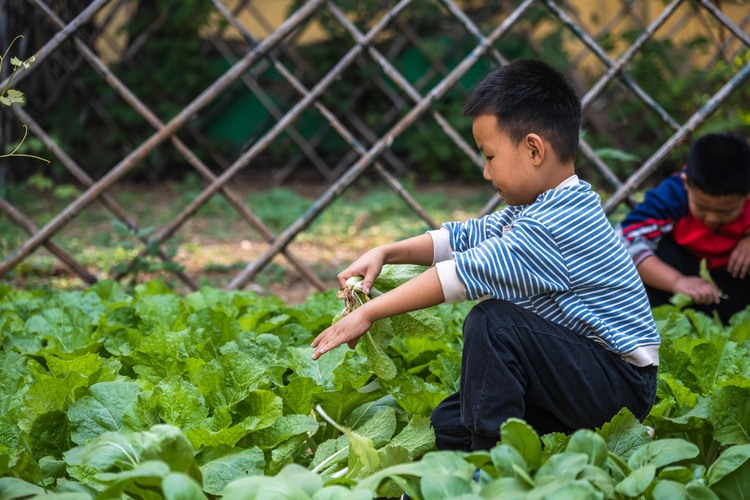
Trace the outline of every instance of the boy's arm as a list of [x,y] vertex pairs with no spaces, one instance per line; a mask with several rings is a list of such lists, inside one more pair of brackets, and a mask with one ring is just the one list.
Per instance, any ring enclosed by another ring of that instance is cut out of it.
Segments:
[[344,343],[353,348],[357,343],[359,339],[370,327],[374,321],[399,314],[429,307],[442,303],[444,299],[443,292],[436,268],[432,267],[421,274],[390,291],[367,302],[319,334],[311,344],[316,349],[311,359],[317,359],[326,352]]
[[698,304],[715,304],[720,302],[719,290],[710,283],[697,276],[686,276],[654,254],[652,254],[642,260],[638,265],[637,270],[644,284],[648,286],[674,294],[681,293],[688,295]]
[[646,258],[654,255],[659,242],[664,235],[672,231],[674,224],[688,213],[687,202],[687,197],[682,178],[678,173],[666,179],[657,187],[646,192],[644,201],[640,203],[626,215],[622,222],[615,229],[637,267]]
[[426,233],[400,241],[379,246],[365,253],[340,273],[336,275],[342,288],[347,279],[353,276],[363,276],[363,291],[368,295],[375,280],[380,273],[384,264],[413,264],[429,266],[433,263],[434,250],[432,237]]

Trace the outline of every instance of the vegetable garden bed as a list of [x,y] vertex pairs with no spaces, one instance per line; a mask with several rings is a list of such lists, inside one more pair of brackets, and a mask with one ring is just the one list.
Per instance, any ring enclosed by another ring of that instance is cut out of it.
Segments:
[[[310,295],[304,303],[290,307],[277,297],[208,288],[182,296],[156,280],[128,289],[106,280],[84,291],[20,290],[0,285],[0,498],[308,498],[321,499],[397,497],[405,490],[415,498],[742,498],[750,489],[750,309],[735,316],[728,327],[702,314],[667,306],[654,310],[663,341],[657,402],[645,424],[655,429],[655,438],[625,409],[600,429],[539,436],[521,420],[510,420],[501,428],[502,442],[490,452],[461,453],[436,451],[428,417],[433,406],[458,388],[462,321],[471,304],[442,305],[419,317],[400,317],[381,324],[354,350],[341,347],[312,362],[310,342],[340,312],[342,304],[333,291]],[[384,291],[404,277],[403,270],[388,270],[375,286]]]

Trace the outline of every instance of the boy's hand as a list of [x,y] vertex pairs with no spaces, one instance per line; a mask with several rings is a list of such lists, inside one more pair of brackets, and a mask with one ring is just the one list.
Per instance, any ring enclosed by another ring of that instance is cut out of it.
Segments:
[[368,331],[372,323],[358,309],[345,316],[340,320],[319,334],[310,345],[316,349],[311,359],[317,360],[321,355],[346,342],[351,349],[357,345],[359,338]]
[[720,300],[720,293],[718,289],[710,283],[697,276],[683,276],[675,282],[672,293],[681,293],[692,297],[696,304],[718,304]]
[[336,276],[342,289],[347,281],[351,276],[363,276],[362,289],[365,294],[369,294],[376,278],[379,276],[385,262],[385,258],[384,251],[377,247],[367,252],[357,259],[347,268]]
[[733,250],[730,255],[727,269],[733,278],[745,279],[750,271],[750,235],[747,235],[739,241],[737,245]]

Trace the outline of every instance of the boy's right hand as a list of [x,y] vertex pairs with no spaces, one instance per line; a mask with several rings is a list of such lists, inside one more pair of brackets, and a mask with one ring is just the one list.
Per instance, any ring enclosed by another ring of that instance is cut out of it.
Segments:
[[692,297],[696,304],[718,304],[720,301],[720,292],[715,286],[698,276],[684,276],[675,282],[672,293],[681,293]]
[[363,276],[362,288],[364,293],[369,295],[375,280],[379,275],[385,262],[385,255],[382,249],[378,247],[368,251],[352,263],[352,264],[336,276],[342,289],[347,281],[351,276]]

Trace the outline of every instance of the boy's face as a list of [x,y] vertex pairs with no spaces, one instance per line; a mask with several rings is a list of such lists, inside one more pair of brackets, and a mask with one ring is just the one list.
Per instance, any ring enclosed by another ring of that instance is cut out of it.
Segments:
[[[710,228],[716,228],[732,222],[740,216],[747,200],[746,196],[736,194],[717,196],[707,194],[703,191],[690,185],[686,180],[685,185],[688,197],[688,207],[691,214]],[[685,180],[684,173],[683,180]]]
[[540,179],[534,164],[534,152],[522,141],[517,145],[503,132],[499,131],[497,120],[494,115],[479,115],[474,118],[472,130],[477,146],[485,158],[483,175],[486,180],[490,181],[497,192],[509,205],[523,205],[533,203],[540,192],[545,191],[540,186]]

